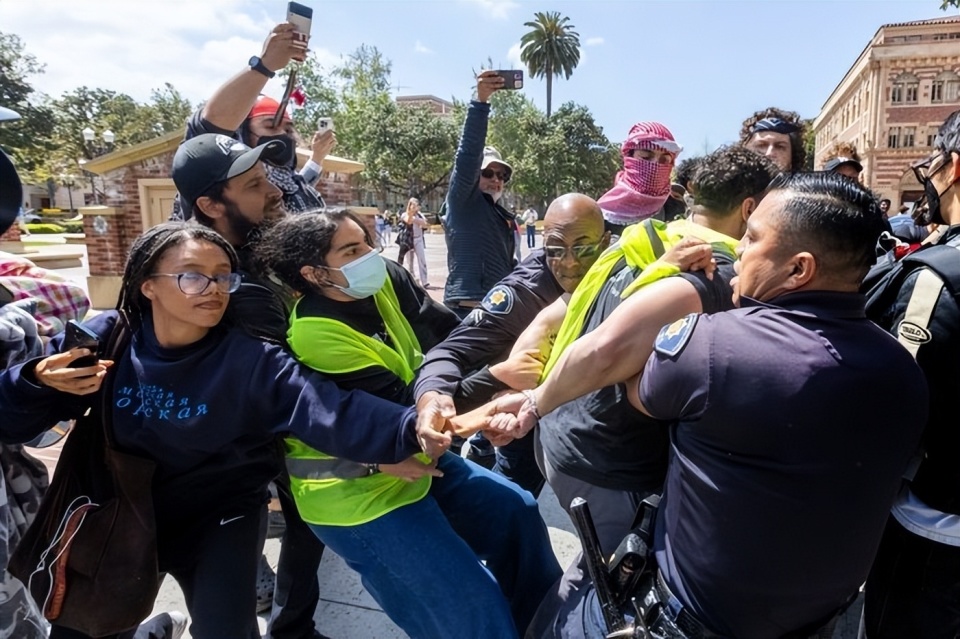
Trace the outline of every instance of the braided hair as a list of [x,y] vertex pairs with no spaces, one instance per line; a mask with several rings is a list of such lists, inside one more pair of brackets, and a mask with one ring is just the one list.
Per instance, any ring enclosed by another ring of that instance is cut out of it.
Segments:
[[131,248],[125,267],[117,309],[122,317],[134,330],[141,324],[145,313],[150,313],[150,301],[141,293],[141,286],[148,277],[153,274],[156,265],[168,249],[190,240],[198,240],[208,242],[221,248],[229,259],[232,271],[236,271],[240,265],[234,249],[225,239],[213,230],[194,222],[175,221],[163,223],[149,229],[136,239]]

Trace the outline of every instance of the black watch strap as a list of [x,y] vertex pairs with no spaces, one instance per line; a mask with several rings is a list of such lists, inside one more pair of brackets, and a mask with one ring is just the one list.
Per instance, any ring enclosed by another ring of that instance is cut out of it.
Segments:
[[264,66],[260,57],[256,56],[253,56],[249,59],[248,64],[251,69],[269,78],[275,77],[275,73]]

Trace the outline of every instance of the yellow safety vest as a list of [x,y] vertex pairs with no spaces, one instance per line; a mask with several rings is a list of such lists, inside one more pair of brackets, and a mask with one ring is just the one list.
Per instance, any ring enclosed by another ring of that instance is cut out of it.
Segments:
[[[290,346],[299,361],[321,373],[342,374],[374,366],[383,367],[393,372],[407,384],[412,380],[423,359],[419,343],[409,323],[402,313],[390,277],[374,298],[394,347],[359,332],[341,322],[324,317],[298,316],[299,301],[293,310],[288,336]],[[299,472],[314,462],[319,466],[330,467],[334,458],[292,437],[285,440],[292,492],[301,516],[308,523],[336,526],[353,526],[371,521],[397,508],[420,500],[428,493],[432,477],[426,476],[411,483],[384,473],[349,479],[337,478],[311,478],[308,472]],[[352,428],[354,424],[341,424],[341,428]],[[383,428],[392,428],[393,424],[382,424]],[[424,455],[418,455],[421,461],[428,461]]]

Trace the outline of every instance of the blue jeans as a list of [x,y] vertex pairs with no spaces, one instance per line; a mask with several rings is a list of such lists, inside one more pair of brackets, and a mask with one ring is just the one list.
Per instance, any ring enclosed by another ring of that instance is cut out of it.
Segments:
[[365,587],[393,621],[414,639],[444,637],[510,638],[522,635],[546,592],[561,574],[537,505],[532,496],[505,479],[448,452],[437,463],[445,477],[434,479],[429,494],[418,502],[397,509],[370,522],[353,527],[310,525],[316,535],[359,573]]
[[534,248],[535,246],[536,226],[526,226],[527,248]]

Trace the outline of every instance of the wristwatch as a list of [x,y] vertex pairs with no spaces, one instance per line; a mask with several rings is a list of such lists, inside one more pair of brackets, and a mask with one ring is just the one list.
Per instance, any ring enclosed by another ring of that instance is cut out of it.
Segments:
[[256,56],[253,56],[249,59],[248,64],[251,69],[269,78],[275,77],[275,73],[264,66],[260,57]]

